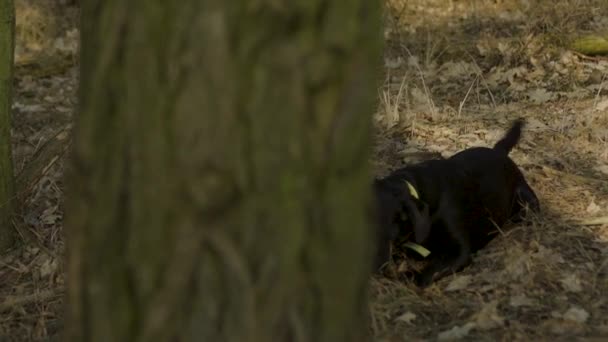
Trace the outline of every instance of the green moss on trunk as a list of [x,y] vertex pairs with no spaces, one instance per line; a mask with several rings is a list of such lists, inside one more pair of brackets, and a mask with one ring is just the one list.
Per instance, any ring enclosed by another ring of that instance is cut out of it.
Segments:
[[78,118],[66,219],[69,247],[69,333],[71,341],[357,341],[367,339],[365,299],[372,247],[367,211],[370,176],[368,165],[371,119],[374,108],[381,41],[379,3],[362,0],[196,1],[92,0],[82,4],[81,114]]

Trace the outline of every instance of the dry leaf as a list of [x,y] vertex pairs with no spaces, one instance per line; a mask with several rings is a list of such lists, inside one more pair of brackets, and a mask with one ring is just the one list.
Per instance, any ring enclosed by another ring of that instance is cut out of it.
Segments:
[[469,275],[459,275],[454,278],[446,288],[445,290],[446,292],[463,290],[464,289],[468,287],[471,281],[471,276]]
[[585,323],[589,317],[589,313],[585,310],[581,308],[573,307],[572,307],[566,311],[563,315],[563,319],[573,321],[579,323]]
[[475,66],[469,63],[460,61],[456,62],[448,61],[441,66],[439,72],[439,77],[440,81],[444,83],[452,80],[456,80],[465,79],[472,75],[476,74],[476,70]]
[[582,287],[579,279],[576,274],[571,274],[566,277],[560,280],[564,289],[570,292],[578,292],[582,291]]
[[59,265],[58,261],[55,258],[49,257],[41,264],[40,269],[40,278],[44,278],[52,274],[56,273],[57,270]]
[[599,165],[595,167],[596,170],[608,175],[608,165]]
[[548,126],[539,120],[535,118],[527,118],[526,121],[526,130],[537,131],[544,131],[548,129]]
[[515,248],[512,248],[508,253],[504,261],[505,267],[503,271],[503,276],[506,276],[511,279],[518,279],[528,272],[528,265],[530,261],[530,257],[519,247]]
[[410,324],[415,320],[417,316],[413,313],[408,311],[408,312],[405,313],[399,316],[395,319],[395,321],[404,322],[408,324]]
[[555,94],[546,90],[541,88],[536,88],[538,89],[533,89],[527,92],[529,99],[533,102],[537,104],[541,104],[549,101],[555,97]]
[[34,104],[28,105],[15,102],[13,105],[13,107],[25,113],[33,113],[37,112],[44,111],[44,106],[40,104]]
[[410,56],[407,61],[408,66],[413,67],[419,67],[419,58],[416,56]]
[[55,224],[58,220],[62,216],[58,214],[58,207],[59,206],[55,205],[44,210],[41,215],[41,221],[46,224],[50,225]]
[[485,304],[479,312],[474,316],[475,322],[477,327],[483,330],[487,330],[502,326],[504,323],[504,318],[499,315],[497,307],[498,303],[498,300],[495,300]]
[[604,99],[596,104],[595,109],[595,110],[599,111],[603,111],[607,109],[608,109],[608,99]]
[[593,199],[592,199],[590,203],[586,209],[587,213],[592,214],[594,214],[600,211],[601,210],[600,206],[599,206],[595,203]]
[[510,305],[514,307],[529,306],[533,306],[535,303],[535,301],[531,299],[524,294],[523,293],[511,297],[509,303]]
[[580,323],[574,321],[566,320],[559,318],[554,318],[546,320],[542,323],[542,329],[548,330],[554,334],[558,335],[569,334],[569,335],[573,334],[577,334],[582,333],[583,329]]
[[412,88],[410,92],[413,101],[412,105],[416,108],[422,109],[426,109],[428,106],[429,100],[425,92],[422,90],[418,88]]
[[549,248],[543,247],[545,246],[540,245],[537,252],[533,256],[538,260],[540,260],[546,263],[553,264],[563,264],[565,261],[561,254],[558,253]]
[[471,330],[475,328],[475,323],[470,322],[462,326],[456,326],[449,330],[442,332],[438,333],[438,340],[442,341],[459,339],[463,338],[467,336]]
[[390,69],[395,69],[400,67],[403,65],[403,61],[401,57],[400,56],[396,57],[398,58],[392,59],[388,57],[385,58],[385,67],[386,67]]

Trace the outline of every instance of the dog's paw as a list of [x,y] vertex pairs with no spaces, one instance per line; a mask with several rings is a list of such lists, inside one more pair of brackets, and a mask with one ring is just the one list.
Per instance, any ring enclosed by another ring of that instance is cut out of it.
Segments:
[[419,273],[415,271],[411,270],[406,270],[408,271],[403,271],[399,273],[398,278],[400,281],[408,283],[413,283],[415,284],[416,279],[419,275]]

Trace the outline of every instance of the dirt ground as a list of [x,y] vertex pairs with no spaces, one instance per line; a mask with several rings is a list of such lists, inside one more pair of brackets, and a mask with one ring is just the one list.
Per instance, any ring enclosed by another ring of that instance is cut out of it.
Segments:
[[[501,0],[386,0],[385,27],[385,82],[379,90],[379,105],[374,117],[376,129],[375,152],[372,162],[377,177],[398,167],[421,160],[448,156],[466,147],[492,145],[515,118],[524,117],[528,123],[521,142],[511,154],[541,199],[542,212],[520,225],[508,228],[487,247],[478,253],[470,267],[423,290],[386,276],[372,279],[370,309],[373,333],[377,341],[456,340],[608,340],[608,65],[608,58],[579,55],[568,49],[572,39],[582,35],[608,33],[608,3],[604,0]],[[70,131],[76,101],[78,32],[76,28],[77,9],[54,1],[18,0],[18,37],[13,136],[15,167],[18,174],[46,150],[56,154],[45,163],[42,174],[28,189],[22,217],[14,220],[24,244],[0,259],[0,341],[53,340],[62,327],[64,285],[62,221],[63,175],[64,157],[47,143]],[[397,254],[392,270],[397,272],[409,266]]]

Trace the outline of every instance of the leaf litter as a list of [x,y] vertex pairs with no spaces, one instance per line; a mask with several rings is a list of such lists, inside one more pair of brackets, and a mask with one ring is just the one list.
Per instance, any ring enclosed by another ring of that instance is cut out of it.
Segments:
[[[17,23],[15,60],[16,66],[14,83],[12,136],[14,168],[16,176],[33,160],[44,144],[61,131],[69,130],[76,101],[78,67],[76,63],[78,50],[78,7],[60,5],[60,1],[15,0]],[[58,161],[48,166],[23,200],[22,217],[14,220],[23,244],[0,258],[0,341],[47,341],[57,339],[63,325],[63,301],[65,277],[62,263],[65,248],[62,233],[63,203],[63,181],[64,159],[57,155]]]

